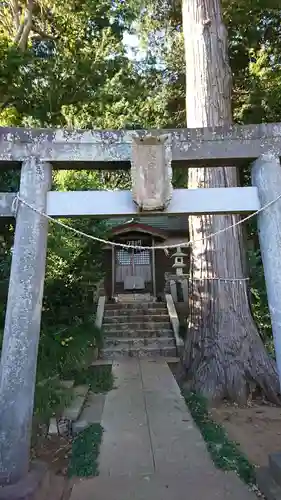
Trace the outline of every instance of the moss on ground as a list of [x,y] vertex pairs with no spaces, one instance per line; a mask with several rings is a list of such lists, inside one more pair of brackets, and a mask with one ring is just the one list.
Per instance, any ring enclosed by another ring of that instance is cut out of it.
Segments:
[[78,477],[90,477],[98,475],[98,459],[100,446],[102,438],[103,430],[101,424],[93,424],[77,435],[72,444],[72,447],[70,461],[68,468],[68,476],[71,477],[75,476]]
[[[103,430],[101,424],[92,424],[83,431],[78,434],[73,441],[72,446],[70,461],[68,469],[68,477],[89,477],[98,475],[98,459],[100,446],[102,438]],[[96,393],[102,393],[110,391],[113,387],[113,378],[111,365],[106,366],[91,366],[88,368],[72,374],[72,376],[75,382],[75,385],[86,384],[90,386],[90,390]]]
[[215,465],[219,468],[228,471],[235,471],[242,480],[248,484],[252,485],[255,484],[255,469],[254,467],[240,449],[238,444],[230,440],[224,428],[219,424],[213,421],[208,410],[207,402],[205,398],[195,393],[184,393],[185,399],[191,414],[195,422],[199,428],[207,446],[209,452]]

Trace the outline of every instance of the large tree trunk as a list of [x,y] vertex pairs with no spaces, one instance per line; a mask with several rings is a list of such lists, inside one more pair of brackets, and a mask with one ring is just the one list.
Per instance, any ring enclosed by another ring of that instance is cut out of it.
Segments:
[[[241,229],[236,227],[214,238],[193,243],[191,254],[191,294],[189,323],[183,359],[184,370],[190,388],[200,391],[210,399],[220,399],[225,398],[244,403],[253,387],[258,386],[269,399],[276,400],[276,396],[279,391],[279,384],[275,364],[268,356],[258,333],[251,314],[248,297],[248,284],[244,279],[244,270],[245,254]],[[187,127],[207,127],[228,126],[232,123],[231,102],[231,73],[227,53],[227,33],[222,21],[219,0],[183,0],[183,21],[186,61],[186,99]],[[188,186],[191,188],[228,187],[237,185],[237,172],[235,167],[190,168]],[[197,240],[229,226],[237,220],[237,216],[206,216],[191,216],[189,221],[190,236],[192,240]]]

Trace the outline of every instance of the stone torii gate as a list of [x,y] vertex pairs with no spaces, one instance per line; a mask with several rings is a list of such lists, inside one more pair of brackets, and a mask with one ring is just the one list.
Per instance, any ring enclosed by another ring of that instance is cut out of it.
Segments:
[[[91,131],[41,130],[17,128],[0,128],[0,169],[21,168],[19,202],[15,203],[16,193],[0,193],[0,217],[17,217],[2,351],[0,377],[0,486],[0,498],[24,498],[23,491],[38,480],[40,469],[29,469],[30,439],[44,280],[47,240],[47,219],[37,212],[43,212],[54,217],[66,217],[88,215],[105,218],[115,216],[132,216],[141,210],[144,215],[149,213],[184,214],[246,214],[255,212],[281,195],[281,123],[251,126],[236,126],[224,129],[182,129],[159,131]],[[258,214],[259,235],[275,344],[278,371],[281,378],[281,199]],[[189,168],[196,166],[240,166],[246,162],[252,162],[252,187],[171,190],[171,167],[178,166]],[[133,186],[132,191],[115,191],[59,192],[51,191],[52,169],[128,169],[131,167]]]

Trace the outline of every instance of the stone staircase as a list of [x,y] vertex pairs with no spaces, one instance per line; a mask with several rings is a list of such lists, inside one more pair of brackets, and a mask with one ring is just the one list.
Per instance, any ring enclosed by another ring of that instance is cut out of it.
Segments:
[[161,356],[176,357],[177,353],[175,341],[166,305],[165,303],[145,302],[137,302],[125,302],[105,303],[103,323],[102,327],[105,334],[104,348],[101,354],[101,359],[119,359],[125,357],[156,357]]

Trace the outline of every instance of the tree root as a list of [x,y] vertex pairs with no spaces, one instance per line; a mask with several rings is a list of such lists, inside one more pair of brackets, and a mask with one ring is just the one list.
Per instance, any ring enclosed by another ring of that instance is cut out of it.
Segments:
[[267,353],[261,339],[257,334],[254,323],[250,331],[246,331],[240,327],[226,334],[221,331],[201,337],[200,342],[196,341],[196,331],[188,332],[181,366],[180,383],[192,390],[201,393],[209,400],[216,401],[226,399],[244,405],[255,390],[260,390],[263,396],[273,403],[280,405],[281,403],[279,380],[275,362]]

